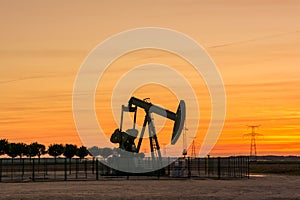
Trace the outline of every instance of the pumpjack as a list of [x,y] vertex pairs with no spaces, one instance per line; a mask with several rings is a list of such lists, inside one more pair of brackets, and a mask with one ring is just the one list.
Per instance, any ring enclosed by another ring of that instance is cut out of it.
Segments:
[[[186,116],[186,108],[184,100],[180,100],[176,113],[163,108],[159,106],[153,104],[149,102],[149,98],[142,100],[135,97],[131,97],[129,101],[127,106],[123,105],[122,106],[120,125],[120,128],[116,129],[109,140],[113,143],[119,143],[119,148],[129,152],[135,153],[139,153],[145,132],[147,126],[148,126],[149,140],[151,153],[151,157],[154,159],[156,158],[161,159],[161,155],[160,148],[153,119],[152,117],[152,113],[159,115],[168,119],[174,121],[174,123],[171,140],[171,145],[175,145],[180,136],[183,129]],[[133,123],[133,128],[125,131],[127,132],[122,131],[123,121],[124,112],[130,112],[134,114]],[[137,109],[139,108],[144,109],[145,115],[143,124],[140,135],[135,127],[136,127]],[[139,134],[139,138],[136,146],[135,141]]]

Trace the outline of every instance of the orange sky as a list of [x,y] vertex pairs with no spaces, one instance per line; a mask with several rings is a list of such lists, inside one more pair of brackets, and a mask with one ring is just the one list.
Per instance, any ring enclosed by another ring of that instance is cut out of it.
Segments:
[[[55,143],[81,143],[74,125],[72,113],[72,93],[74,81],[81,64],[90,51],[99,43],[114,34],[133,28],[151,26],[170,28],[187,34],[203,45],[217,65],[224,81],[227,98],[227,113],[225,125],[222,134],[211,155],[236,155],[249,153],[249,139],[242,136],[249,131],[246,125],[262,124],[258,131],[264,135],[257,140],[258,151],[260,155],[270,154],[299,155],[300,151],[300,78],[300,25],[299,0],[233,1],[165,1],[161,2],[135,1],[124,2],[96,1],[60,1],[56,3],[52,1],[11,1],[1,0],[0,5],[0,126],[0,138],[6,138],[13,142],[22,141],[28,143],[36,141],[46,144]],[[171,65],[180,62],[183,70],[185,64],[174,56],[149,51],[136,53],[120,59],[113,65],[120,68],[123,62],[130,66],[145,62],[159,62]],[[197,150],[201,147],[201,142],[208,125],[210,109],[204,84],[193,80],[198,90],[197,94],[203,115],[203,120],[198,131]],[[110,109],[105,106],[109,103],[105,100],[103,105],[96,103],[98,119],[106,121],[106,134],[115,129],[111,120]],[[173,109],[174,105],[162,100],[157,94],[148,94],[146,88],[141,88],[136,95],[151,96],[152,101],[157,102]],[[96,101],[110,97],[97,93]],[[191,71],[184,71],[186,75],[194,73]],[[192,122],[187,122],[187,126],[192,126]],[[104,86],[110,88],[109,84]]]

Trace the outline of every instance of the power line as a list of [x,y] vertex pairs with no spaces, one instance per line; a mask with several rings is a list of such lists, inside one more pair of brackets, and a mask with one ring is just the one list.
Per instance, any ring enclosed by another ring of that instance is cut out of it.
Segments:
[[186,126],[186,125],[185,123],[183,130],[183,148],[182,155],[185,156],[187,155],[187,145],[186,136],[188,129]]

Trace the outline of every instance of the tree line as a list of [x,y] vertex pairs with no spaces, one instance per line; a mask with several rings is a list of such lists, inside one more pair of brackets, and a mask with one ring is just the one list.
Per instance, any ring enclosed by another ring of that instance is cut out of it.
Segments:
[[[112,155],[118,157],[122,154],[125,154],[118,148],[113,148],[113,149],[105,147],[106,148],[101,148],[94,146],[88,149],[84,146],[78,147],[73,144],[50,144],[47,149],[46,146],[37,142],[34,142],[30,144],[26,144],[21,142],[17,143],[11,143],[6,139],[0,139],[0,155],[7,155],[13,159],[17,157],[21,158],[25,157],[29,158],[38,157],[40,162],[41,156],[47,154],[50,156],[54,157],[56,163],[56,158],[62,155],[70,160],[75,156],[80,157],[78,158],[83,159],[89,155],[94,157],[99,156],[103,157],[105,159]],[[146,156],[142,153],[139,153],[136,155],[142,158]]]
[[78,147],[76,145],[70,144],[63,145],[61,144],[50,144],[46,150],[46,146],[37,142],[34,142],[30,144],[26,144],[21,142],[17,143],[11,143],[6,139],[1,139],[0,142],[0,156],[5,154],[12,158],[19,157],[20,159],[26,156],[26,157],[31,158],[36,157],[40,158],[43,155],[47,154],[55,158],[55,159],[59,156],[63,155],[67,158],[72,158],[75,156],[77,156],[82,159],[86,157],[89,153],[88,149],[84,146]]
[[47,149],[46,146],[37,142],[34,142],[30,144],[26,144],[21,142],[17,143],[11,143],[6,139],[0,139],[0,155],[6,155],[12,158],[12,159],[18,157],[21,159],[24,157],[32,158],[35,157],[41,158],[41,156],[47,154],[52,157],[56,158],[62,155],[66,158],[70,159],[76,156],[83,160],[87,155],[96,156],[102,156],[104,159],[113,154],[114,150],[109,148],[100,148],[95,146],[88,149],[84,146],[78,147],[73,144],[50,144]]

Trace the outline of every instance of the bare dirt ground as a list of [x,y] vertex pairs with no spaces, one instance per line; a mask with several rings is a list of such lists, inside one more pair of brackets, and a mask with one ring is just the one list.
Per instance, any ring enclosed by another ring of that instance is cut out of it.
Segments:
[[0,183],[0,199],[89,199],[244,199],[295,199],[300,199],[300,176],[268,175],[264,177],[251,177],[250,179],[228,180],[214,180],[210,179],[198,180],[193,179],[179,180],[112,180],[90,181],[47,182],[11,183]]

